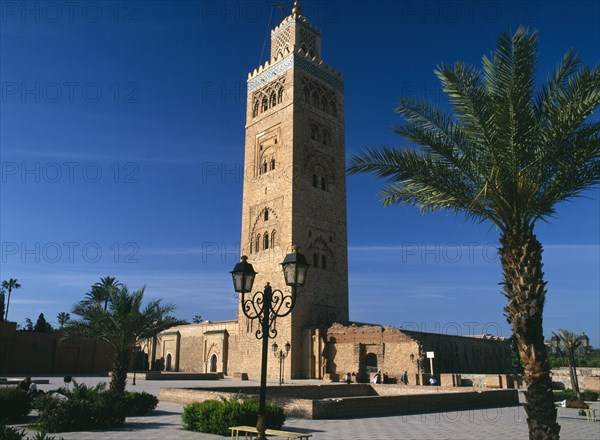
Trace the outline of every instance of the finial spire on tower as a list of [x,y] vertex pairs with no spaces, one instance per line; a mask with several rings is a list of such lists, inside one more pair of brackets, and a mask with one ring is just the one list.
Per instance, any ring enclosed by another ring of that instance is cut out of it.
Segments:
[[292,11],[292,17],[294,17],[294,18],[302,15],[302,11],[299,2],[299,0],[295,0],[294,3],[294,5]]

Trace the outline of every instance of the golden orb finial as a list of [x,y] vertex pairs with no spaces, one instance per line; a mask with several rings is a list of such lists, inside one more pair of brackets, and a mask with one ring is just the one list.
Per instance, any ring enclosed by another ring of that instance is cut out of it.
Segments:
[[296,18],[294,17],[300,16],[302,15],[302,11],[299,2],[299,0],[295,0],[294,3],[294,5],[292,11],[292,17]]

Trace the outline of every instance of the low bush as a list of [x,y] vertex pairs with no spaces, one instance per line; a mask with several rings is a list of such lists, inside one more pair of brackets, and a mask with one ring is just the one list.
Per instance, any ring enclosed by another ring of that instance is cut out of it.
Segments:
[[143,416],[155,409],[158,403],[158,398],[155,396],[146,392],[125,392],[124,396],[127,413],[127,417]]
[[[571,400],[576,400],[576,393],[572,390],[563,390],[559,391],[554,391],[554,401]],[[585,391],[581,393],[584,401],[598,401],[599,393],[592,391]]]
[[18,430],[3,423],[0,423],[0,439],[5,440],[22,440],[26,438],[24,430],[18,431]]
[[92,429],[104,429],[122,425],[127,414],[125,399],[121,394],[106,390],[106,384],[100,384],[94,387],[89,387],[84,384],[74,383],[73,389],[61,388],[54,392],[38,397],[33,404],[38,411],[38,418],[35,424],[39,429],[48,432],[65,432],[80,431]]
[[[196,402],[185,406],[182,416],[182,422],[184,429],[194,431],[210,433],[221,435],[230,435],[229,427],[242,425],[255,426],[258,419],[259,402],[252,400],[242,400],[236,397],[228,400],[210,400],[202,402]],[[285,416],[282,408],[272,402],[267,402],[266,409],[266,426],[270,429],[280,429],[283,425],[285,420]]]
[[15,387],[9,387],[5,388],[0,388],[0,417],[8,424],[16,423],[24,419],[31,410],[31,400],[26,392]]

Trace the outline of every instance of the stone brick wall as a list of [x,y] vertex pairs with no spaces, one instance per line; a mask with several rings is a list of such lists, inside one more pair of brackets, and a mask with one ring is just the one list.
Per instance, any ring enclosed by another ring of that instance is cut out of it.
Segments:
[[103,342],[85,339],[77,339],[69,341],[62,341],[60,332],[43,333],[39,332],[16,331],[16,323],[10,322],[0,322],[0,373],[9,374],[33,374],[42,373],[46,374],[105,373],[110,370],[113,357],[111,348]]
[[336,419],[363,416],[377,416],[397,414],[406,414],[435,411],[450,411],[481,408],[493,408],[507,406],[515,406],[519,404],[517,392],[512,390],[501,390],[497,391],[456,393],[434,393],[414,395],[375,397],[366,397],[359,399],[334,399],[313,401],[313,419]]
[[[515,390],[504,390],[479,392],[447,391],[441,392],[439,387],[412,389],[408,387],[398,387],[383,385],[373,388],[368,385],[316,386],[274,387],[268,389],[268,399],[282,405],[287,416],[320,419],[373,416],[397,414],[407,414],[419,412],[444,411],[511,406],[518,405],[518,396]],[[257,398],[258,387],[246,387],[239,390],[189,389],[161,388],[159,396],[160,400],[187,404],[193,402],[216,399],[227,399],[236,395],[242,399]]]
[[442,373],[503,373],[510,363],[510,359],[508,343],[503,340],[453,336],[400,330],[393,327],[372,325],[356,325],[346,326],[335,324],[327,330],[327,373],[343,375],[347,372],[355,372],[360,381],[368,381],[365,364],[367,356],[376,357],[376,368],[392,379],[398,380],[404,371],[408,372],[410,382],[415,383],[418,372],[429,373],[430,363],[425,357],[426,351],[434,351],[434,372],[437,376]]
[[[555,368],[551,370],[552,376],[552,381],[556,389],[572,389],[568,367],[563,367],[559,368]],[[581,390],[586,390],[587,383],[590,383],[586,379],[590,376],[600,376],[600,368],[577,367],[579,368],[576,368],[579,385]]]

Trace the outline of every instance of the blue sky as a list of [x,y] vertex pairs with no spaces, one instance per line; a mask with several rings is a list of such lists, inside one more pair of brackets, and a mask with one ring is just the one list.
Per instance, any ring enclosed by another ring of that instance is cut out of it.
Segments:
[[[55,324],[57,312],[68,311],[101,276],[112,275],[132,288],[147,287],[148,297],[160,297],[178,306],[177,316],[189,320],[198,313],[210,321],[235,318],[236,305],[228,272],[239,258],[246,84],[247,73],[265,61],[270,48],[266,33],[282,19],[270,1],[100,2],[4,2],[0,3],[0,105],[0,240],[2,248],[0,279],[17,278],[23,287],[12,296],[9,318],[19,323],[42,312]],[[584,63],[592,65],[600,59],[600,7],[597,2],[329,1],[302,1],[303,13],[323,32],[323,60],[345,74],[346,147],[348,156],[367,146],[403,144],[389,129],[399,119],[393,111],[399,96],[422,96],[443,104],[443,96],[433,72],[436,65],[460,60],[479,66],[482,56],[493,51],[498,34],[525,25],[539,30],[539,71],[541,80],[571,46],[577,48]],[[486,224],[475,225],[449,212],[423,216],[410,207],[382,208],[375,196],[382,183],[366,175],[347,178],[350,303],[350,319],[453,334],[489,333],[510,336],[502,310],[506,299],[500,294],[501,268],[495,252],[498,232]],[[544,259],[548,290],[544,322],[546,336],[560,327],[589,334],[593,345],[600,346],[600,204],[597,190],[559,208],[556,217],[538,225],[537,235],[545,247]],[[291,12],[291,1],[285,1],[285,15]]]

